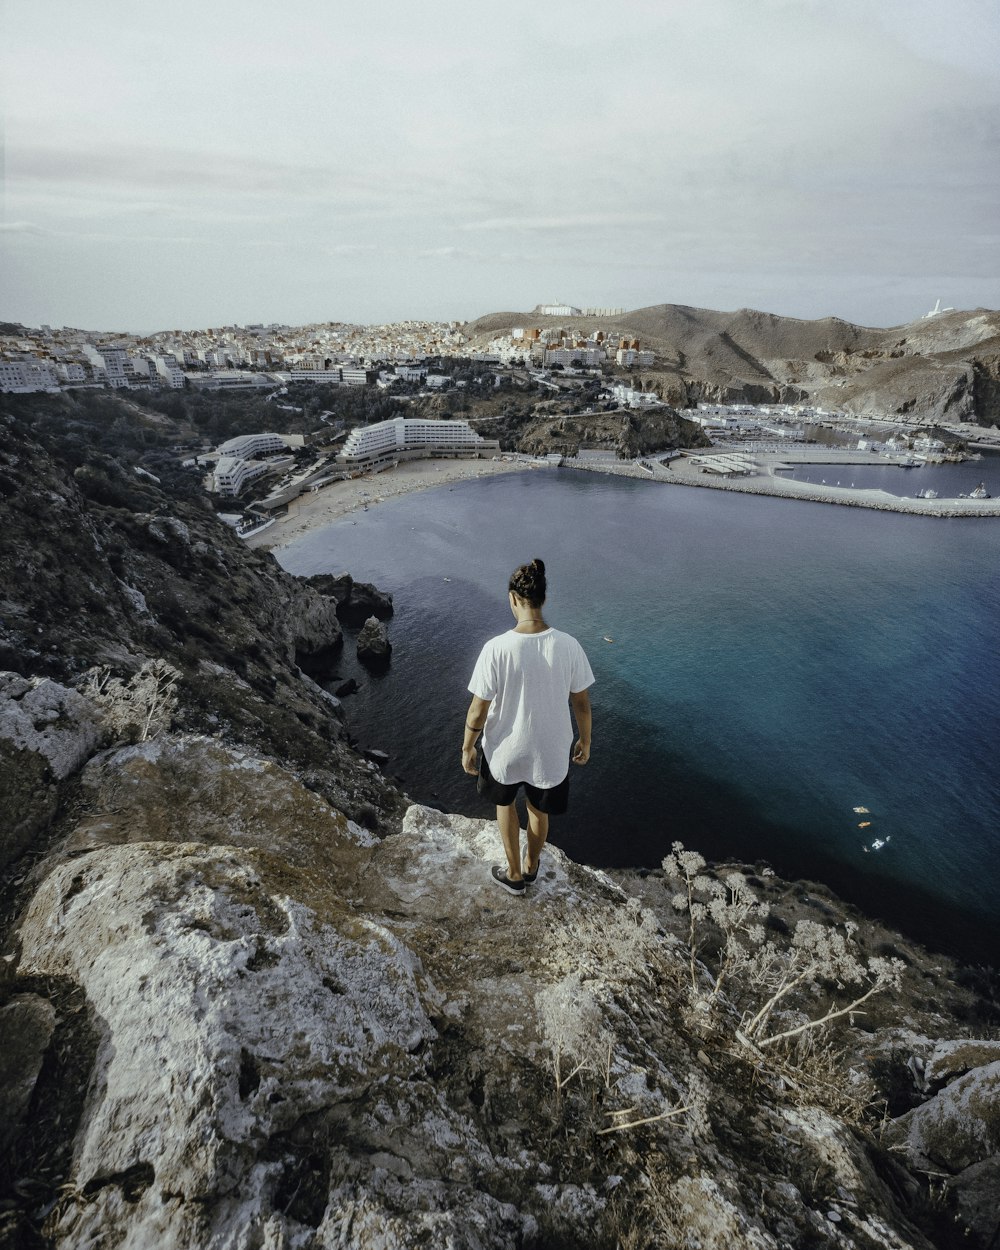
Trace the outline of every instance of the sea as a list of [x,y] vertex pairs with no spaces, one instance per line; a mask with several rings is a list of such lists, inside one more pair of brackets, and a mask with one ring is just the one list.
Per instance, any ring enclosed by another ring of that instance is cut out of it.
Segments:
[[[1000,519],[941,519],[641,481],[570,469],[543,468],[468,481],[392,499],[316,530],[277,552],[284,567],[295,574],[348,571],[394,594],[392,666],[380,677],[359,667],[349,640],[329,687],[354,675],[362,688],[344,702],[350,730],[361,746],[389,752],[387,768],[415,801],[470,815],[493,816],[459,765],[468,680],[482,643],[512,625],[505,591],[512,568],[536,556],[546,562],[550,587],[545,618],[582,641],[596,675],[591,763],[572,769],[570,811],[552,823],[550,838],[574,858],[602,867],[658,867],[675,841],[712,859],[768,864],[782,877],[817,881],[926,945],[977,963],[1000,965],[1000,649]],[[1000,458],[992,457],[967,476],[996,481]],[[895,470],[902,477],[918,473],[932,485],[933,470]]]

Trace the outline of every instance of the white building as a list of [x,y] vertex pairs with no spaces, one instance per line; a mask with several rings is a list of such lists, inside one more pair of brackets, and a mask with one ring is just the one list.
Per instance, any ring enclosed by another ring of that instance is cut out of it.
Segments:
[[248,482],[269,472],[273,466],[269,461],[248,460],[230,456],[223,456],[216,464],[213,476],[213,489],[217,494],[236,496]]
[[184,386],[184,374],[175,356],[171,352],[152,357],[152,362],[159,378],[166,382],[172,388],[181,390]]
[[476,456],[500,450],[497,440],[484,440],[466,421],[399,417],[372,425],[357,427],[349,433],[339,460],[346,464],[370,467],[381,467],[393,461],[418,455],[437,456]]
[[56,364],[56,372],[61,382],[69,385],[85,383],[88,379],[87,371],[80,362],[67,361]]
[[225,370],[211,373],[189,375],[188,380],[193,388],[199,390],[227,390],[243,388],[266,387],[273,385],[268,375],[232,370]]
[[244,459],[286,451],[288,444],[284,437],[275,433],[261,433],[234,437],[221,444],[216,450],[220,457],[234,457]]
[[0,391],[7,393],[25,393],[58,389],[59,382],[53,366],[47,362],[42,362],[34,359],[0,361]]
[[270,376],[286,385],[292,382],[308,382],[332,385],[361,386],[366,385],[370,379],[370,372],[362,367],[347,365],[334,365],[329,368],[294,368],[289,372],[274,373]]
[[566,366],[572,365],[577,362],[584,367],[598,367],[606,358],[606,354],[603,348],[591,347],[577,347],[573,348],[559,347],[546,347],[544,351],[543,360],[544,365],[548,367],[556,363]]
[[123,348],[110,347],[104,346],[97,348],[85,343],[83,350],[93,369],[95,379],[115,389],[127,389],[129,385],[128,376],[129,372],[127,351]]
[[651,367],[654,362],[654,352],[647,350],[640,350],[632,348],[621,348],[617,350],[615,358],[618,365],[624,367]]

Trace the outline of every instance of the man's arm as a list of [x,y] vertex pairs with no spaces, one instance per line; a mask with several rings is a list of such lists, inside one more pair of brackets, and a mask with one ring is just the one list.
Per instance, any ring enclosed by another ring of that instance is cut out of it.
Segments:
[[590,756],[592,725],[592,714],[588,689],[579,692],[570,694],[570,702],[578,733],[578,738],[574,746],[572,757],[573,762],[579,765],[585,765],[588,761]]
[[465,772],[475,776],[479,772],[476,764],[476,742],[485,722],[490,704],[490,701],[474,696],[470,704],[466,715],[465,728],[462,750],[462,765]]

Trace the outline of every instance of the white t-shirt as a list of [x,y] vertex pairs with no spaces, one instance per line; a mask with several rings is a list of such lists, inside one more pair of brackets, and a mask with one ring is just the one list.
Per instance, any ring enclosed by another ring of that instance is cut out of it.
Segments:
[[474,696],[491,701],[481,743],[493,778],[504,785],[527,782],[541,789],[550,789],[560,784],[568,774],[570,753],[574,736],[568,701],[570,693],[579,693],[595,682],[592,670],[581,645],[571,635],[549,628],[537,634],[524,634],[511,630],[488,641],[482,649],[468,687]]

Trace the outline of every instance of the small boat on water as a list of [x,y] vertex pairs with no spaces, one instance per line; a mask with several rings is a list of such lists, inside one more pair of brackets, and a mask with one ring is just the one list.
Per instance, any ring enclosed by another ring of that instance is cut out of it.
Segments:
[[608,643],[614,643],[614,639],[611,637],[607,635],[603,636],[603,640]]
[[939,492],[928,487],[922,489],[916,493],[915,498],[918,498],[932,500],[939,497]]
[[991,498],[990,494],[986,491],[984,482],[980,482],[978,486],[970,493],[969,498],[974,499],[987,499]]

